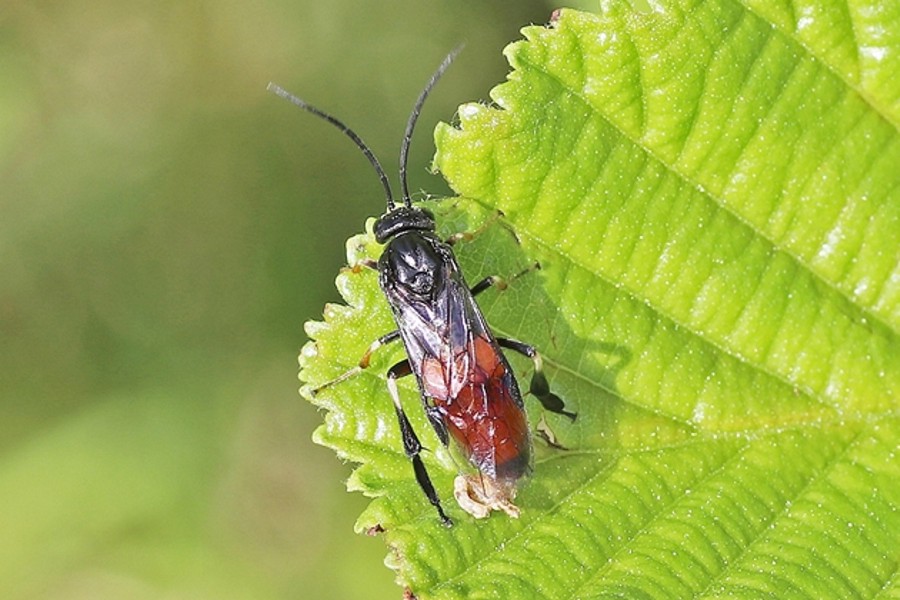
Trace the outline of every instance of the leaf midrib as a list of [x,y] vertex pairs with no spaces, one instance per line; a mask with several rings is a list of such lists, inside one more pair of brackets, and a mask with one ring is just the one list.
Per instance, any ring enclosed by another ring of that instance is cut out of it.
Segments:
[[[562,249],[555,246],[532,234],[526,229],[517,229],[517,234],[530,240],[533,244],[542,247],[547,252],[556,254],[573,265],[581,269],[627,295],[636,302],[645,303],[652,307],[655,312],[701,342],[710,346],[719,352],[751,368],[775,379],[794,390],[801,390],[804,395],[819,404],[840,414],[842,412],[839,406],[832,405],[813,391],[800,384],[788,380],[779,374],[771,371],[763,365],[758,365],[749,361],[745,357],[734,353],[685,324],[654,303],[650,303],[648,299],[641,296],[634,290],[595,271],[573,257]],[[653,410],[630,399],[622,397],[619,393],[613,390],[606,390],[618,396],[624,401],[644,410]],[[672,415],[662,415],[689,427],[693,425]],[[488,207],[481,200],[474,200],[483,206]],[[592,381],[586,376],[581,377],[588,381]],[[559,363],[553,362],[554,366],[559,367]],[[608,389],[598,384],[603,389]]]

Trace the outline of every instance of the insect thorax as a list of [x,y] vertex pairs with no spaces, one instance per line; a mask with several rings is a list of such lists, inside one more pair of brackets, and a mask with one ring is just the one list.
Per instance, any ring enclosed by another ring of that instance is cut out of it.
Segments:
[[429,301],[439,293],[448,276],[456,270],[456,264],[448,248],[434,233],[426,231],[405,231],[389,241],[379,261],[379,270],[383,287],[390,297],[393,292],[401,295],[408,301]]

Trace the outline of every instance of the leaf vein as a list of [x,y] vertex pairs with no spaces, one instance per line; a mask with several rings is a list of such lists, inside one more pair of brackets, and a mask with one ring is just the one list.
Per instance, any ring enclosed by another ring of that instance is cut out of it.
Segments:
[[785,245],[779,243],[751,221],[738,212],[721,197],[712,193],[700,182],[693,178],[676,164],[666,160],[641,141],[631,136],[616,123],[609,119],[580,92],[570,88],[558,77],[542,66],[521,58],[522,63],[553,82],[564,92],[580,100],[590,109],[599,115],[625,139],[629,140],[647,154],[694,189],[699,189],[703,195],[750,230],[761,239],[766,241],[770,246],[800,265],[803,269],[836,294],[842,297],[857,310],[892,331],[894,330],[880,315],[873,311],[871,306],[858,304],[850,294],[825,277],[812,262],[806,260]]
[[[670,514],[672,509],[685,499],[687,495],[681,494],[666,505],[660,508],[654,516],[640,528],[635,531],[625,543],[607,559],[604,565],[598,568],[587,578],[579,584],[576,590],[581,591],[586,589],[588,585],[599,578],[615,564],[617,558],[627,551],[630,544],[643,535],[648,534],[652,526]],[[730,466],[740,460],[752,445],[748,440],[744,445],[740,446],[717,467],[699,479],[691,483],[692,487],[700,486],[722,473]],[[577,597],[573,592],[570,597]]]
[[[814,61],[840,80],[850,89],[867,105],[886,122],[892,125],[896,130],[900,130],[900,121],[895,121],[893,117],[880,108],[869,95],[861,89],[859,82],[854,82],[822,57],[810,46],[798,36],[785,30],[779,25],[767,19],[750,5],[752,3],[734,0],[736,4],[742,7],[761,21],[765,23],[804,50]],[[851,25],[851,32],[853,36],[853,45],[857,55],[857,72],[861,73],[859,62],[859,51],[858,34],[854,20],[850,17]]]
[[[817,483],[830,473],[849,453],[857,443],[863,439],[863,433],[867,432],[866,427],[861,427],[859,432],[847,442],[844,448],[829,461],[822,465],[817,472],[813,473],[804,486],[794,494],[790,503],[785,503],[780,512],[772,515],[772,518],[767,521],[769,531],[777,523],[788,516],[794,503],[805,494]],[[709,593],[714,585],[733,571],[738,561],[749,554],[761,541],[765,539],[764,529],[761,529],[759,535],[742,549],[738,555],[732,558],[719,574],[710,581],[706,588],[700,591],[696,596],[701,597]]]

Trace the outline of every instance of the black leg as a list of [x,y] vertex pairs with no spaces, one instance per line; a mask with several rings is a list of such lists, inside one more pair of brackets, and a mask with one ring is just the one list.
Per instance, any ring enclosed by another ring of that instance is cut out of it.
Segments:
[[458,242],[463,241],[470,241],[480,235],[498,219],[504,216],[502,212],[498,210],[490,217],[477,229],[471,232],[459,232],[448,237],[445,241],[448,245],[454,245]]
[[418,483],[428,499],[437,510],[443,524],[448,527],[452,526],[452,521],[445,513],[441,505],[440,500],[420,456],[422,446],[409,421],[400,403],[396,380],[401,377],[411,375],[411,368],[408,360],[403,360],[389,369],[387,376],[387,386],[394,404],[400,427],[405,453],[412,461],[415,475]]
[[533,346],[514,340],[498,337],[497,341],[500,346],[518,352],[531,359],[534,364],[534,371],[529,390],[541,403],[546,410],[566,416],[574,421],[577,415],[564,409],[564,403],[559,397],[550,391],[548,382],[543,372],[541,356]]
[[311,395],[316,395],[320,390],[346,380],[356,375],[369,366],[371,355],[382,346],[397,340],[401,337],[399,330],[394,330],[378,338],[369,346],[356,366],[332,380],[325,383],[311,391]]
[[360,369],[368,368],[371,355],[379,348],[382,346],[400,339],[400,330],[394,330],[380,337],[370,344],[370,345],[363,355],[358,364]]
[[533,263],[531,266],[514,275],[508,279],[498,276],[490,276],[483,279],[470,288],[470,291],[474,297],[488,288],[494,287],[501,291],[506,289],[511,282],[535,270],[540,269],[540,263]]
[[426,414],[441,443],[447,448],[449,445],[449,433],[446,425],[444,421],[444,414],[442,410],[434,406],[426,406],[425,408]]

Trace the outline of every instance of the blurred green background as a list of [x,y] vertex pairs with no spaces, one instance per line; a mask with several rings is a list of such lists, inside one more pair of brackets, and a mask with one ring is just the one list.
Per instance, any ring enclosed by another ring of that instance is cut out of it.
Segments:
[[430,130],[464,101],[483,100],[508,69],[500,50],[528,23],[546,23],[554,5],[543,2],[403,1],[380,3],[292,0],[198,2],[90,0],[67,2],[5,0],[0,11],[0,418],[0,598],[194,598],[398,598],[392,573],[381,564],[386,551],[382,540],[354,535],[351,527],[367,500],[343,489],[350,467],[309,439],[321,416],[297,395],[296,356],[305,339],[303,321],[320,317],[324,302],[339,300],[332,281],[344,261],[344,241],[384,206],[378,181],[365,160],[339,132],[264,91],[270,79],[344,119],[368,141],[392,175],[408,109],[430,74],[449,50],[464,40],[468,47],[431,97],[412,147],[410,188],[441,194],[448,188],[426,170],[433,152]]

